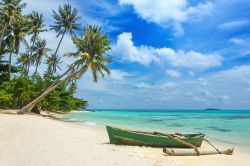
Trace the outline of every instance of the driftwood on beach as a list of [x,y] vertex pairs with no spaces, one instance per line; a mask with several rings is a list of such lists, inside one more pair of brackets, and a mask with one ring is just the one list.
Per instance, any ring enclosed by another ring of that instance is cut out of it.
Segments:
[[189,151],[182,149],[177,149],[175,150],[171,149],[163,148],[163,152],[168,155],[173,156],[192,156],[207,155],[219,154],[232,155],[233,153],[234,148],[233,150],[233,148],[218,152],[219,151],[199,151],[199,155],[195,150],[187,150]]

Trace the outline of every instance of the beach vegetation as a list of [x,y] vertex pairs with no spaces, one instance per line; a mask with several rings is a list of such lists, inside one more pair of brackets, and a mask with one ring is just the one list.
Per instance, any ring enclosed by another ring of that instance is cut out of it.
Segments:
[[[80,18],[78,15],[78,11],[69,4],[60,5],[56,11],[52,9],[52,16],[54,23],[48,29],[45,23],[43,14],[33,11],[29,14],[24,14],[23,10],[27,5],[20,0],[1,0],[0,3],[0,91],[0,108],[19,109],[18,113],[25,113],[34,110],[56,111],[69,112],[73,110],[85,109],[89,103],[83,99],[78,98],[74,95],[77,89],[77,84],[79,79],[88,72],[92,74],[94,82],[97,82],[99,76],[103,77],[110,72],[107,66],[111,61],[107,53],[111,50],[108,35],[104,34],[99,26],[91,25],[81,26],[79,22]],[[72,43],[76,46],[76,51],[64,54],[60,54],[59,49],[66,34],[70,35],[72,39]],[[56,48],[50,48],[43,36],[45,31],[54,31],[59,40]],[[66,58],[75,59],[66,67],[62,67],[62,58]],[[42,65],[43,70],[40,69]],[[53,49],[55,50],[52,54]]]

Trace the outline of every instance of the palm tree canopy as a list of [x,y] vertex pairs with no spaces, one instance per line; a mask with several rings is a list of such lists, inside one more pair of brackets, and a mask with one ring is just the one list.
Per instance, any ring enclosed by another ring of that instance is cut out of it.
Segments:
[[14,31],[13,32],[14,38],[15,53],[18,53],[20,49],[20,45],[21,41],[27,48],[28,46],[28,44],[25,37],[26,37],[27,29],[28,28],[24,25],[27,23],[27,17],[21,16],[17,19],[19,20],[15,20],[11,25],[10,30]]
[[48,51],[50,51],[50,49],[46,47],[47,43],[45,39],[38,39],[35,43],[34,49],[34,53],[32,57],[33,58],[35,63],[37,64],[35,65],[40,65],[43,57],[46,56],[47,56]]
[[[27,5],[24,3],[22,3],[22,0],[2,0],[0,3],[0,49],[1,49],[0,53],[2,54],[4,51],[4,45],[3,41],[6,34],[6,31],[11,22],[14,22],[20,19],[22,9]],[[10,33],[7,33],[7,37],[9,34]]]
[[60,63],[62,63],[61,60],[61,56],[60,58],[57,54],[56,56],[52,55],[52,56],[47,57],[46,63],[48,66],[47,74],[48,72],[48,74],[52,74],[57,72],[57,68],[58,69],[62,70],[61,69],[59,66]]
[[73,42],[76,46],[77,48],[77,52],[73,53],[66,54],[66,56],[78,58],[72,65],[71,67],[74,67],[77,71],[82,70],[77,77],[81,77],[87,69],[90,69],[92,73],[94,82],[95,81],[96,83],[98,79],[98,72],[103,78],[104,76],[104,72],[105,72],[110,75],[110,72],[106,64],[111,63],[111,59],[109,58],[107,53],[111,50],[110,43],[107,35],[102,34],[101,29],[100,27],[89,25],[85,27],[84,32],[81,36],[81,38],[73,38]]
[[51,29],[55,30],[57,33],[57,37],[61,35],[66,32],[69,32],[71,35],[74,34],[73,30],[79,30],[80,23],[79,25],[77,22],[77,20],[81,18],[79,17],[78,16],[78,12],[76,8],[72,9],[71,5],[69,4],[64,4],[62,7],[61,4],[58,8],[58,14],[57,12],[53,10],[53,15],[52,15],[55,20],[54,25],[51,26]]
[[23,67],[27,66],[30,62],[31,60],[31,58],[28,53],[24,53],[20,55],[20,56],[17,60],[17,64],[19,64]]
[[32,35],[32,36],[31,40],[34,41],[37,37],[39,33],[46,31],[46,29],[44,28],[46,25],[44,23],[43,15],[38,13],[39,12],[33,11],[28,15],[29,23],[28,25],[29,29],[28,35]]
[[1,7],[0,13],[1,23],[4,24],[8,24],[11,20],[11,18],[16,16],[19,15],[20,15],[21,11],[26,5],[25,3],[22,3],[22,0],[2,0],[0,3],[0,9]]
[[46,47],[47,43],[45,39],[38,39],[35,43],[34,49],[35,47],[35,53],[33,53],[37,56],[42,55],[47,55],[47,52],[51,50],[50,49]]

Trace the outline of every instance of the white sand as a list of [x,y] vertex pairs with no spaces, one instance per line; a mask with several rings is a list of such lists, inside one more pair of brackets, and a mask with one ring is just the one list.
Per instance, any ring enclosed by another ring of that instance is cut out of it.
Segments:
[[78,165],[91,166],[121,166],[145,166],[149,165],[158,166],[162,165],[167,166],[177,165],[180,166],[233,166],[240,164],[242,166],[250,166],[250,154],[244,153],[237,151],[234,155],[230,156],[220,155],[192,157],[173,157],[164,155],[161,148],[153,148],[126,146],[119,146],[108,144],[109,140],[104,127],[87,126],[54,120],[36,115],[15,115],[1,114],[0,112],[0,166],[74,166]]

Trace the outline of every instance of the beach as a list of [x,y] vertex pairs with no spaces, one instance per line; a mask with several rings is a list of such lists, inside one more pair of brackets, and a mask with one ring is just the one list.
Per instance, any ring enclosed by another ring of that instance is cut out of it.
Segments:
[[[77,165],[85,165],[89,166],[98,165],[116,165],[120,166],[131,165],[151,165],[158,166],[162,165],[171,166],[195,166],[204,165],[223,166],[221,165],[233,166],[239,164],[243,165],[250,165],[250,154],[236,150],[232,156],[220,155],[205,156],[173,157],[164,155],[161,148],[157,148],[130,146],[119,146],[109,144],[108,137],[104,126],[85,125],[71,122],[66,122],[36,115],[25,114],[25,115],[6,114],[6,113],[0,113],[0,166],[31,166],[60,165],[64,166]],[[209,148],[205,144],[202,148],[203,149]]]

